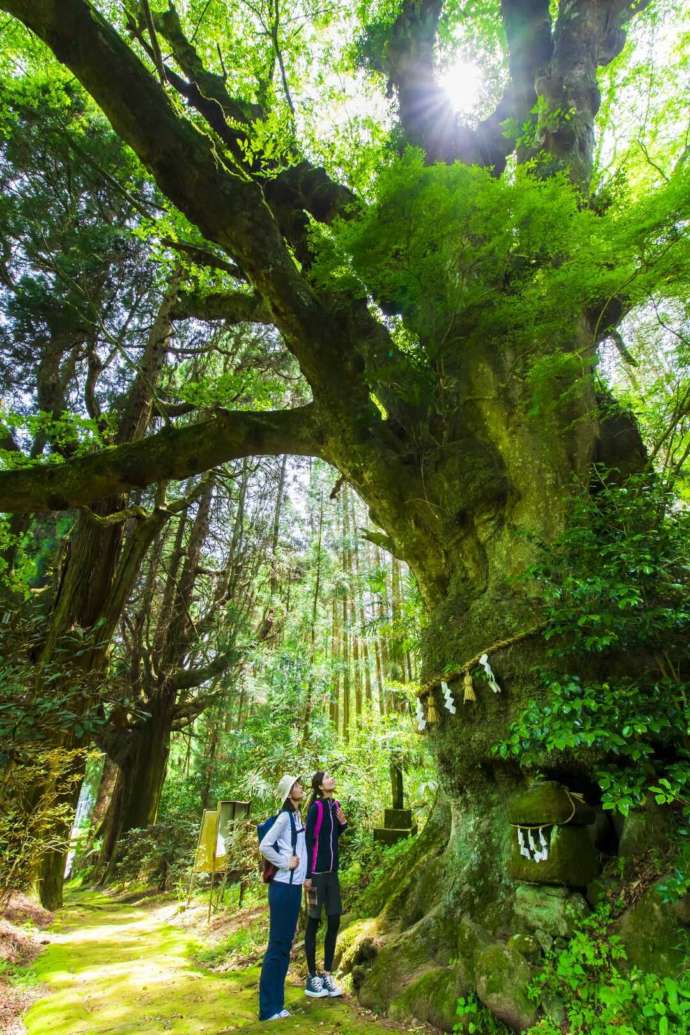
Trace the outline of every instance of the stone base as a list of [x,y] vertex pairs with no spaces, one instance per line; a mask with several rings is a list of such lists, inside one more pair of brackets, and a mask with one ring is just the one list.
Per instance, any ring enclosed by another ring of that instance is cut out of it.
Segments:
[[411,827],[399,828],[391,828],[387,827],[379,828],[375,828],[373,832],[374,840],[386,844],[393,844],[401,840],[417,833],[417,825],[412,825]]
[[534,931],[547,935],[552,938],[557,937],[566,938],[572,936],[579,923],[589,914],[590,910],[582,895],[565,887],[551,886],[520,885],[516,890],[514,910],[516,917],[524,921],[527,926]]
[[414,826],[412,818],[412,811],[408,809],[385,808],[384,813],[384,827],[391,829],[410,829]]

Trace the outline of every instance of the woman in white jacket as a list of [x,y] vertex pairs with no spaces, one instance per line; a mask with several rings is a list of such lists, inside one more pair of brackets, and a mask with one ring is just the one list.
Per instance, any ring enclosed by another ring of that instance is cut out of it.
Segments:
[[302,888],[307,870],[307,856],[304,827],[300,812],[300,804],[304,796],[304,791],[298,779],[285,774],[278,784],[277,793],[281,808],[274,822],[260,842],[260,850],[263,856],[277,868],[268,890],[270,917],[269,941],[262,967],[259,990],[259,1020],[276,1020],[291,1016],[284,1008],[284,986],[288,968],[290,952],[296,929],[300,909]]

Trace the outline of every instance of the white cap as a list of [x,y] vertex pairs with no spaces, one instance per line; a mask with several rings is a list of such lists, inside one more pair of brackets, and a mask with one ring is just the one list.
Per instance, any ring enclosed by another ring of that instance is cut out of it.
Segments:
[[281,805],[287,798],[293,786],[300,778],[286,774],[282,777],[277,786],[276,792],[279,802]]

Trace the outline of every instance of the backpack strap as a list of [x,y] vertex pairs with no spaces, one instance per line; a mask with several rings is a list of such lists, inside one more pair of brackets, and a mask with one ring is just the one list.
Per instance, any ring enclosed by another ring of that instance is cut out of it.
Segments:
[[312,873],[316,870],[318,857],[319,844],[319,840],[324,818],[324,805],[322,799],[317,799],[314,805],[316,809],[316,818],[313,833],[313,843],[312,862],[311,867]]
[[[297,841],[297,830],[294,812],[291,811],[288,813],[291,827],[291,833],[292,855],[296,855]],[[295,870],[291,868],[290,872],[289,883],[292,884],[293,882]]]

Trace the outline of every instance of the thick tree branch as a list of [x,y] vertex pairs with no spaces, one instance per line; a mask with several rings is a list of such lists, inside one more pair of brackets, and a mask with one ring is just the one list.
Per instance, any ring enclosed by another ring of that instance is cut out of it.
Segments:
[[552,32],[548,0],[501,0],[501,10],[508,46],[510,81],[494,112],[473,131],[460,122],[434,73],[434,46],[444,0],[405,0],[377,66],[388,75],[389,87],[398,97],[401,124],[409,140],[424,149],[430,161],[460,161],[487,166],[500,173],[516,142],[504,132],[506,120],[519,127],[535,119],[534,108],[539,96],[545,101],[535,126],[536,147],[520,147],[525,157],[544,151],[553,157],[553,169],[567,167],[576,181],[586,183],[591,170],[594,120],[600,101],[595,69],[609,62],[623,49],[626,23],[648,5],[651,0],[576,0],[560,5],[557,23]]
[[80,509],[89,522],[99,527],[106,527],[118,524],[122,524],[130,519],[145,520],[150,517],[150,512],[143,507],[135,505],[113,512],[101,516],[86,506],[82,506]]
[[263,117],[265,113],[261,106],[233,97],[227,92],[225,76],[207,71],[193,44],[186,39],[179,17],[171,2],[167,11],[158,13],[155,17],[157,27],[170,45],[174,59],[198,92],[201,98],[215,103],[221,110],[224,116],[236,123],[245,125]]
[[259,185],[224,163],[211,140],[178,114],[157,82],[112,27],[86,0],[0,0],[0,8],[16,16],[50,46],[58,58],[72,70],[104,111],[118,134],[130,145],[153,174],[163,192],[199,227],[203,235],[232,254],[270,307],[276,323],[313,387],[330,383],[333,392],[342,392],[342,381],[353,378],[354,370],[345,375],[347,356],[341,345],[338,326],[329,321],[314,293],[296,267]]
[[262,298],[258,295],[245,292],[212,292],[204,294],[197,292],[186,292],[180,291],[172,312],[172,318],[177,320],[191,318],[209,321],[221,320],[230,323],[253,323],[272,324],[273,320]]
[[61,464],[42,464],[23,469],[0,472],[0,512],[29,512],[66,509],[89,504],[93,500],[168,479],[181,479],[212,468],[228,460],[257,455],[277,455],[285,453],[320,456],[322,451],[321,436],[313,404],[291,410],[262,412],[219,412],[208,420],[179,428],[167,429],[147,438],[108,449]]
[[225,693],[224,688],[215,692],[200,696],[176,707],[171,729],[178,731],[187,727],[204,711],[213,705],[222,701]]
[[544,101],[540,123],[537,127],[537,146],[553,157],[552,169],[567,168],[574,181],[584,185],[588,183],[592,171],[594,143],[594,122],[601,100],[597,80],[597,68],[610,62],[623,48],[626,39],[625,28],[629,20],[648,6],[650,0],[632,3],[627,0],[573,0],[560,6],[554,34],[554,48],[551,61],[536,84],[538,96]]
[[401,123],[409,139],[424,149],[431,161],[451,162],[456,160],[493,167],[496,172],[502,171],[507,156],[514,149],[514,141],[504,134],[504,123],[508,118],[520,124],[526,120],[536,100],[535,79],[548,62],[552,49],[548,0],[502,0],[501,7],[508,45],[511,80],[494,113],[473,130],[460,122],[435,74],[434,49],[443,0],[406,0],[393,27],[389,44],[382,66],[388,75],[390,87],[398,96]]

